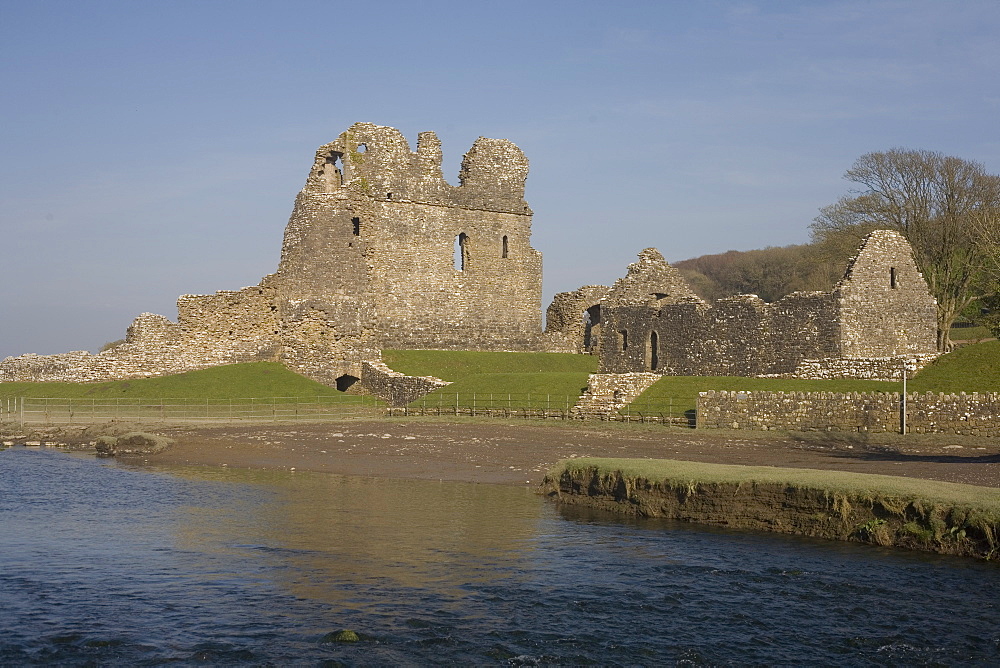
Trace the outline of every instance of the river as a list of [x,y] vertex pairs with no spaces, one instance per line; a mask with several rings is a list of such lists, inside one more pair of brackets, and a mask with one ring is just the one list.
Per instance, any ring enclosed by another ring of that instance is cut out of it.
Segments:
[[[755,533],[732,532],[652,520],[629,520],[579,509],[561,509],[525,488],[345,477],[326,474],[196,468],[138,468],[49,448],[0,449],[0,664],[123,665],[177,664],[420,665],[435,663],[490,665],[1000,665],[1000,567],[992,563]],[[328,642],[328,633],[350,628],[362,636],[357,643]]]

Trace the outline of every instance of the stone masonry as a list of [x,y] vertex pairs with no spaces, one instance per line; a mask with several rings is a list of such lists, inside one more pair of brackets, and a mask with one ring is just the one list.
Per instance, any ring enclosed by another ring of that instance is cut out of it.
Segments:
[[[805,393],[715,391],[700,393],[697,410],[697,428],[757,430],[832,431],[863,433],[901,432],[902,422],[902,402],[899,393],[835,393],[825,392]],[[906,396],[907,433],[943,433],[1000,437],[1000,394],[965,394],[913,393]]]
[[124,344],[96,355],[80,352],[51,356],[25,355],[0,362],[0,382],[23,380],[91,381],[170,374],[216,365],[257,360],[279,360],[295,371],[324,383],[337,386],[364,375],[363,363],[379,361],[382,347],[479,350],[542,350],[550,347],[541,331],[541,256],[530,244],[532,212],[523,198],[528,163],[523,153],[508,140],[479,138],[463,159],[457,187],[442,178],[440,142],[433,132],[420,133],[415,153],[396,129],[359,122],[319,149],[286,228],[279,268],[255,286],[208,295],[183,295],[178,300],[178,322],[144,313],[131,325]]
[[600,372],[605,373],[650,372],[669,375],[848,377],[897,380],[904,358],[924,365],[936,356],[936,304],[916,266],[908,242],[897,232],[877,230],[866,238],[842,279],[832,292],[798,292],[768,304],[755,295],[743,295],[717,300],[713,306],[696,296],[673,268],[654,249],[647,249],[602,302],[603,343],[600,349]]

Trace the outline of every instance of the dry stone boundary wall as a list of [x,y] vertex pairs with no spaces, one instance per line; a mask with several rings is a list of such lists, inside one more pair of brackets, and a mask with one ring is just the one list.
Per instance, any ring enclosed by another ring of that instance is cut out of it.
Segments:
[[[700,394],[697,405],[697,427],[708,429],[819,431],[869,433],[899,432],[901,428],[901,395],[897,393],[839,393],[825,392],[793,393],[758,391],[709,391]],[[938,433],[995,437],[1000,435],[1000,393],[953,394],[933,393],[908,393],[906,403],[907,433]]]

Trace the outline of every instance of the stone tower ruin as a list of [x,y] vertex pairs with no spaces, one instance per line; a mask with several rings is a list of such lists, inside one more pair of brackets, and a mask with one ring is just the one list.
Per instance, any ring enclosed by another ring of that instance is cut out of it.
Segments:
[[280,265],[273,282],[285,299],[281,306],[289,326],[301,319],[305,308],[328,309],[332,328],[344,311],[374,332],[381,348],[521,350],[538,347],[541,330],[541,254],[530,246],[531,211],[523,197],[529,163],[522,152],[508,140],[479,138],[463,159],[458,186],[449,185],[442,176],[441,145],[434,132],[421,133],[414,153],[398,130],[360,122],[317,151],[315,161],[286,228]]
[[545,348],[541,327],[541,254],[530,245],[532,212],[523,198],[529,163],[520,149],[505,139],[479,138],[463,158],[457,187],[443,179],[441,144],[433,132],[420,133],[415,153],[398,129],[358,122],[333,141],[320,147],[286,226],[279,268],[255,286],[207,295],[182,295],[178,300],[178,322],[153,314],[141,314],[129,329],[124,343],[94,356],[84,351],[50,356],[26,355],[0,362],[0,381],[29,380],[87,381],[169,374],[224,364],[260,360],[281,361],[295,371],[340,388],[361,377],[384,348],[488,350],[537,350]]

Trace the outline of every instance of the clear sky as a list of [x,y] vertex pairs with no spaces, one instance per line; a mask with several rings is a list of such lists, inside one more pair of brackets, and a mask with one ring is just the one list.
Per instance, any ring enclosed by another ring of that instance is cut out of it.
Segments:
[[447,180],[456,184],[460,158],[478,136],[510,138],[531,161],[527,198],[535,212],[533,245],[544,254],[545,306],[554,292],[615,280],[643,247],[656,246],[671,261],[703,254],[806,242],[816,212],[848,191],[842,175],[860,154],[895,147],[934,150],[983,163],[992,174],[1000,171],[1000,1],[918,0],[755,2],[442,1],[358,2],[0,0],[0,356],[91,349],[121,337],[134,316],[146,310],[176,318],[176,296],[249,286],[277,267],[283,229],[317,148],[359,120],[398,127],[414,146],[418,131],[435,130],[443,142]]

